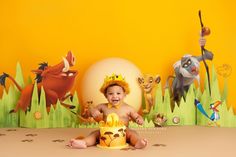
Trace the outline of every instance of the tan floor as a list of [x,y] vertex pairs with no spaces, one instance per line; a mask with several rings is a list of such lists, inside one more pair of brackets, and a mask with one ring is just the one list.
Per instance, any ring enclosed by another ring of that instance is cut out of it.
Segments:
[[18,128],[14,129],[0,128],[0,157],[82,157],[93,157],[91,156],[100,157],[111,156],[113,157],[118,156],[123,156],[149,157],[147,156],[164,157],[166,156],[171,157],[182,156],[194,157],[192,156],[204,157],[217,156],[222,157],[235,156],[236,148],[236,128],[215,128],[192,126],[186,126],[184,127],[172,127],[148,129],[137,129],[141,136],[146,137],[149,141],[148,147],[142,150],[106,150],[95,147],[90,147],[84,150],[72,149],[68,148],[65,146],[69,139],[81,135],[86,135],[94,129],[32,129]]

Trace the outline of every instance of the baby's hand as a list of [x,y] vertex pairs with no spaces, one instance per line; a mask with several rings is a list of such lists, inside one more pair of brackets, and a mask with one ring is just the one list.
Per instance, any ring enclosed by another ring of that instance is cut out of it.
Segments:
[[96,110],[91,113],[91,114],[93,118],[96,118],[100,116],[102,114],[97,110]]
[[99,122],[99,121],[103,120],[103,114],[98,110],[93,110],[91,113],[91,114],[95,121]]
[[142,125],[144,122],[143,118],[140,116],[139,115],[136,119],[136,123],[140,125]]

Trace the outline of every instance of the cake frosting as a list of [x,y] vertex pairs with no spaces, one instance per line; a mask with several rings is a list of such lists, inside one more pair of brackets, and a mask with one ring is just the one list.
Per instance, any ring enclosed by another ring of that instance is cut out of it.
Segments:
[[119,120],[119,116],[117,114],[113,113],[112,113],[107,116],[106,122],[102,121],[99,122],[100,134],[100,138],[99,143],[97,146],[102,148],[113,149],[119,149],[127,147],[128,145],[126,142],[126,127],[123,122]]

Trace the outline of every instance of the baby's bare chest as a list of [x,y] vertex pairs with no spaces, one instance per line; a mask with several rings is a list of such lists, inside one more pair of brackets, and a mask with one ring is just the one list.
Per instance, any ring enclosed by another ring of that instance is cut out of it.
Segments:
[[103,110],[103,114],[105,118],[110,114],[112,113],[116,113],[119,117],[121,119],[128,119],[130,115],[129,110],[128,109],[124,107],[120,107],[119,109],[113,107],[111,108],[104,108]]

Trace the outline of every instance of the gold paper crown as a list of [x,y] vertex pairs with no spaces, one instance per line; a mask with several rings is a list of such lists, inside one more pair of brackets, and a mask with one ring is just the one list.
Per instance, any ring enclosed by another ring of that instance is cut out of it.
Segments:
[[100,91],[104,94],[106,94],[105,92],[108,86],[109,87],[111,85],[116,84],[122,87],[123,87],[123,90],[124,88],[126,94],[129,94],[130,91],[129,86],[128,84],[122,76],[123,75],[119,75],[113,74],[110,76],[106,76],[104,80],[104,82],[101,88],[100,87]]

